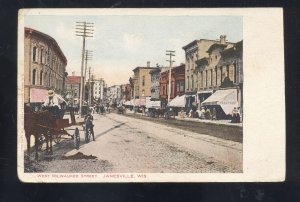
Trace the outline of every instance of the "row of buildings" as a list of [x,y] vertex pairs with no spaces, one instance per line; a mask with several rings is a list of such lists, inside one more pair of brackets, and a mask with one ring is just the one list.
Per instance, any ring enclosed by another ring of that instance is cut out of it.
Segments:
[[[185,96],[185,108],[187,112],[192,108],[196,108],[200,109],[200,106],[205,106],[209,108],[216,107],[222,117],[230,113],[234,107],[239,107],[242,114],[243,98],[243,40],[236,43],[228,42],[225,35],[221,35],[219,40],[211,40],[203,39],[195,40],[183,47],[185,54],[185,63],[171,68],[171,85],[170,100],[180,96]],[[133,75],[130,79],[130,97],[127,99],[143,99],[150,96],[152,100],[160,100],[163,105],[167,105],[169,84],[169,67],[150,66],[150,62],[145,66],[139,66],[133,69]]]
[[[213,106],[218,108],[226,114],[230,111],[233,106],[240,107],[242,112],[243,106],[243,40],[236,43],[228,42],[225,35],[221,35],[219,40],[215,40],[201,39],[193,41],[183,47],[185,54],[185,63],[171,68],[171,85],[170,100],[180,96],[185,96],[185,108],[187,112],[192,108],[203,106],[209,107]],[[66,71],[67,59],[57,43],[51,36],[30,28],[25,28],[24,61],[24,102],[33,105],[40,104],[47,95],[47,90],[51,89],[64,97],[74,106],[79,105],[80,85],[80,76],[76,76],[74,72],[69,77]],[[89,82],[85,82],[83,99],[87,101],[87,104],[98,104],[105,103],[116,104],[138,99],[143,100],[147,97],[151,97],[151,100],[160,100],[163,105],[167,105],[169,84],[169,67],[151,66],[149,61],[146,65],[133,68],[133,76],[129,78],[129,83],[121,85],[107,86],[103,78],[89,78]]]

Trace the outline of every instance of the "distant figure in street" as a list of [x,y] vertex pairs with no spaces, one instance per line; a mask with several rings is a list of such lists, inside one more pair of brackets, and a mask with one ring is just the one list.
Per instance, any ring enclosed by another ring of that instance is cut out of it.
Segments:
[[84,120],[85,124],[85,127],[88,128],[88,127],[90,128],[93,139],[94,142],[95,140],[94,133],[93,126],[94,128],[93,119],[93,115],[92,117],[91,112],[92,111],[88,110],[86,115],[85,116]]
[[209,108],[207,108],[205,112],[205,118],[207,119],[211,119],[211,113]]
[[216,118],[217,114],[216,116],[216,111],[215,107],[213,107],[212,114],[211,120],[212,119],[213,120],[217,120],[217,116]]
[[201,107],[201,109],[199,115],[200,120],[201,119],[205,119],[205,111],[204,107]]
[[238,116],[239,113],[238,111],[235,106],[232,112],[232,119],[231,123],[237,123],[241,122],[238,120],[239,118],[238,119],[239,115]]

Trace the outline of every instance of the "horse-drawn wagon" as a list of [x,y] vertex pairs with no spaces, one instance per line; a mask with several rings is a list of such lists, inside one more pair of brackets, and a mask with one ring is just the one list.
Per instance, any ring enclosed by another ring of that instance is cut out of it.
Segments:
[[[33,134],[35,138],[35,158],[38,159],[38,151],[42,149],[43,143],[46,142],[46,152],[52,155],[52,141],[58,143],[62,140],[62,135],[66,135],[71,137],[74,141],[74,145],[77,149],[79,148],[80,140],[79,130],[77,126],[83,126],[85,121],[76,122],[74,112],[74,108],[69,108],[65,110],[59,108],[59,116],[53,114],[52,108],[48,107],[49,108],[44,108],[38,111],[35,111],[29,107],[25,106],[24,113],[24,126],[25,134],[27,142],[27,151],[30,155],[30,138]],[[69,111],[71,119],[71,124],[68,119],[62,118],[65,111]],[[69,130],[74,130],[73,136],[68,133]],[[76,126],[75,128],[71,128],[71,126]]]

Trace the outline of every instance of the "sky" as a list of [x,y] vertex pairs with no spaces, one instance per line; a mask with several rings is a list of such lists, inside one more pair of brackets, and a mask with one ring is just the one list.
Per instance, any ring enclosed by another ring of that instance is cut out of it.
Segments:
[[75,31],[76,22],[80,22],[85,21],[94,23],[94,38],[86,38],[86,50],[93,50],[93,59],[88,61],[88,68],[90,65],[92,74],[99,78],[104,78],[108,86],[128,83],[129,77],[133,75],[133,69],[138,66],[146,66],[148,60],[153,67],[157,65],[168,66],[166,50],[175,50],[174,65],[175,66],[185,62],[185,54],[182,47],[197,39],[209,39],[214,40],[219,39],[220,35],[226,35],[229,42],[237,42],[243,39],[243,18],[240,16],[190,16],[186,15],[176,16],[120,16],[115,15],[97,16],[65,16],[25,15],[24,25],[49,35],[55,39],[68,60],[66,70],[70,76],[74,71],[76,75],[80,75],[81,63],[82,37],[76,36]]

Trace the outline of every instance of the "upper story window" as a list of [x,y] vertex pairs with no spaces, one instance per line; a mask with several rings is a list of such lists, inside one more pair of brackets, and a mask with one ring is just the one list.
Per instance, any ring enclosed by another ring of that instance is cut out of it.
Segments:
[[142,86],[146,85],[145,84],[145,76],[143,76],[142,79]]
[[40,63],[43,63],[43,56],[44,52],[42,48],[40,54]]
[[36,62],[37,50],[37,48],[35,47],[33,47],[33,58],[32,58],[34,62]]
[[215,56],[215,60],[217,60],[218,56],[216,54]]
[[32,76],[32,84],[35,85],[36,83],[36,69],[33,69]]

